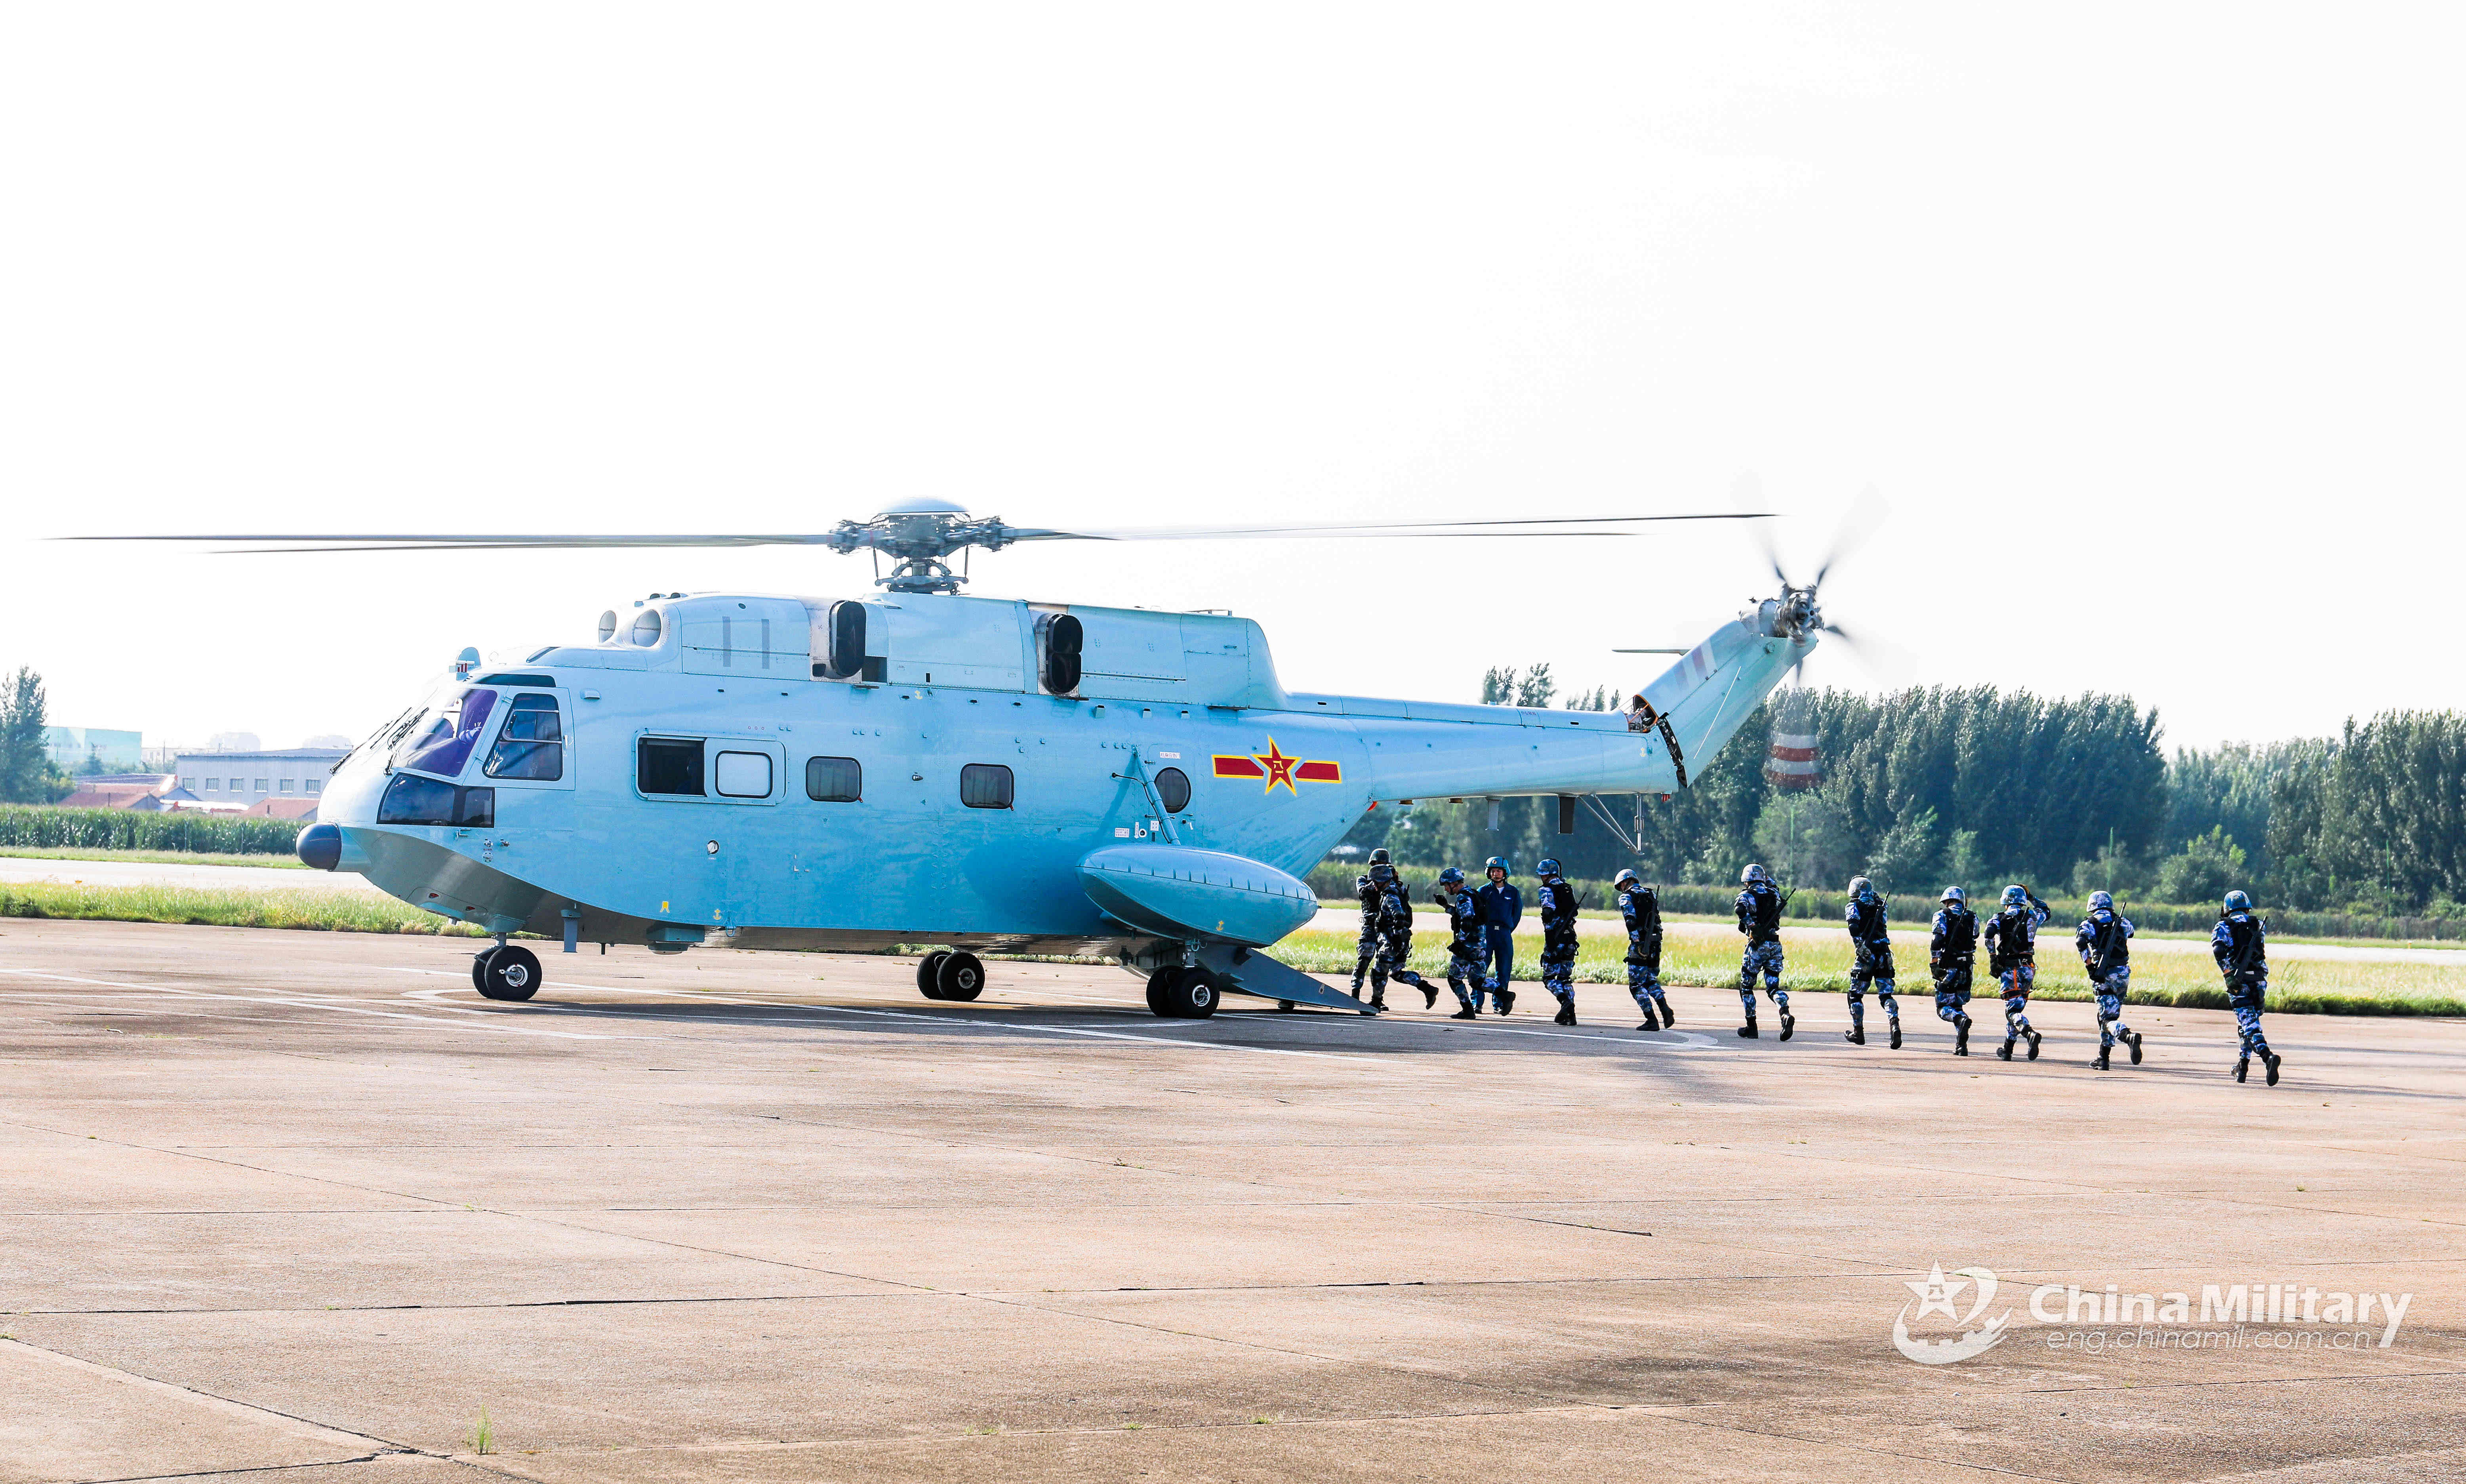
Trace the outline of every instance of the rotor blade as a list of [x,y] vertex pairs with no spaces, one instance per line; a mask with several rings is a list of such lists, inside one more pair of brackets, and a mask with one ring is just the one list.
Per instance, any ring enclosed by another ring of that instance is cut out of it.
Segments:
[[1832,541],[1830,550],[1817,571],[1813,585],[1820,587],[1828,572],[1842,560],[1861,548],[1889,515],[1889,506],[1873,484],[1863,487],[1845,514]]
[[[1760,477],[1751,471],[1741,474],[1734,483],[1732,493],[1733,504],[1742,512],[1751,515],[1769,515]],[[1760,551],[1776,577],[1786,587],[1792,585],[1780,560],[1770,527],[1759,525],[1755,528]]]
[[[727,547],[825,544],[831,537],[814,534],[674,535],[590,535],[287,534],[79,535],[56,539],[78,541],[203,541],[279,544],[266,550],[402,550]],[[303,543],[340,543],[344,544],[309,548]]]
[[1917,656],[1898,644],[1868,635],[1860,637],[1827,618],[1823,631],[1828,638],[1839,641],[1876,680],[1895,688],[1908,685],[1917,666]]
[[1500,528],[1512,527],[1588,528],[1618,525],[1709,520],[1761,520],[1773,517],[1768,511],[1443,521],[1353,521],[1296,525],[1065,529],[1021,528],[1007,532],[1012,541],[1086,539],[1114,541],[1208,539],[1271,539],[1292,537],[1529,534],[1545,535],[1626,534],[1580,528],[1515,532]]

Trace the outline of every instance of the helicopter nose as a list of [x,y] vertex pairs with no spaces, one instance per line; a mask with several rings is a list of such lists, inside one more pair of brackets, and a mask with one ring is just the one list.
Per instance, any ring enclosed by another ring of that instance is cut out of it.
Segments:
[[304,827],[295,841],[295,853],[302,862],[313,868],[330,871],[336,868],[341,858],[343,839],[339,826],[331,823],[316,823]]

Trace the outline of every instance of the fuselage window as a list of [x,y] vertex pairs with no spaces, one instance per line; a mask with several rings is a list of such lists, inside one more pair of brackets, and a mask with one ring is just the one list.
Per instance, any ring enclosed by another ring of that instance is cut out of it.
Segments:
[[805,764],[805,785],[809,798],[817,801],[835,802],[860,802],[862,795],[862,768],[858,759],[843,757],[812,757]]
[[973,808],[1011,808],[1014,800],[1014,776],[1011,769],[1003,765],[969,764],[962,767],[960,778],[960,795],[963,805]]
[[1180,813],[1188,807],[1192,797],[1192,786],[1186,774],[1177,768],[1168,767],[1160,771],[1155,776],[1155,785],[1166,813]]
[[377,823],[493,828],[493,788],[463,787],[409,774],[397,774],[380,799]]
[[700,739],[643,737],[638,742],[638,788],[642,794],[694,797],[705,796],[703,757],[705,743]]
[[773,784],[773,760],[767,753],[725,751],[717,754],[714,765],[714,779],[717,793],[723,797],[742,798],[761,798],[770,797]]
[[462,691],[444,704],[431,722],[398,752],[394,765],[451,776],[460,773],[492,714],[498,693],[482,687]]
[[549,781],[562,778],[562,743],[561,719],[556,698],[550,694],[520,693],[512,698],[509,713],[482,770],[490,777]]

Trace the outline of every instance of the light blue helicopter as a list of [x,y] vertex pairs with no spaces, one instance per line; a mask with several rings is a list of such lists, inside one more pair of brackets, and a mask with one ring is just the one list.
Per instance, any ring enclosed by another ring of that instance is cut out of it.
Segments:
[[[1157,1015],[1207,1017],[1226,992],[1369,1013],[1370,1007],[1262,952],[1312,919],[1318,905],[1302,877],[1375,801],[1558,796],[1563,832],[1580,797],[1680,790],[1827,632],[1813,585],[1783,588],[1680,654],[1627,715],[1288,692],[1257,623],[1236,617],[961,596],[948,556],[1042,539],[1373,533],[1354,527],[1113,532],[1035,530],[974,518],[958,506],[920,501],[820,536],[183,538],[328,543],[322,549],[802,544],[896,558],[877,596],[833,600],[724,592],[659,595],[599,617],[597,642],[463,656],[439,685],[340,763],[297,850],[311,866],[359,872],[395,897],[498,935],[473,964],[474,984],[492,1000],[528,1000],[544,980],[538,957],[511,933],[680,953],[697,944],[803,951],[947,942],[918,964],[918,988],[933,1000],[974,1000],[984,983],[983,951],[1107,956],[1144,978]],[[1410,527],[1403,533],[1444,534],[1501,526],[1603,534],[1630,521],[1743,517],[1656,516]]]

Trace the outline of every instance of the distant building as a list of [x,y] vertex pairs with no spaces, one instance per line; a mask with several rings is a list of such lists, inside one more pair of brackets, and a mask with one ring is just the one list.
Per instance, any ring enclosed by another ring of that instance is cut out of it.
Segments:
[[59,807],[126,809],[139,812],[159,812],[174,806],[162,796],[170,791],[169,779],[150,774],[79,777],[76,790],[59,801]]
[[213,809],[246,810],[267,799],[317,799],[334,766],[349,752],[342,747],[220,752],[181,752],[174,760],[174,786],[179,794],[191,797],[200,804]]
[[242,811],[244,816],[308,821],[318,818],[319,800],[312,798],[267,798]]
[[46,728],[46,749],[55,766],[64,773],[74,776],[99,761],[104,771],[119,773],[142,768],[142,735],[139,731],[78,727],[50,726]]

